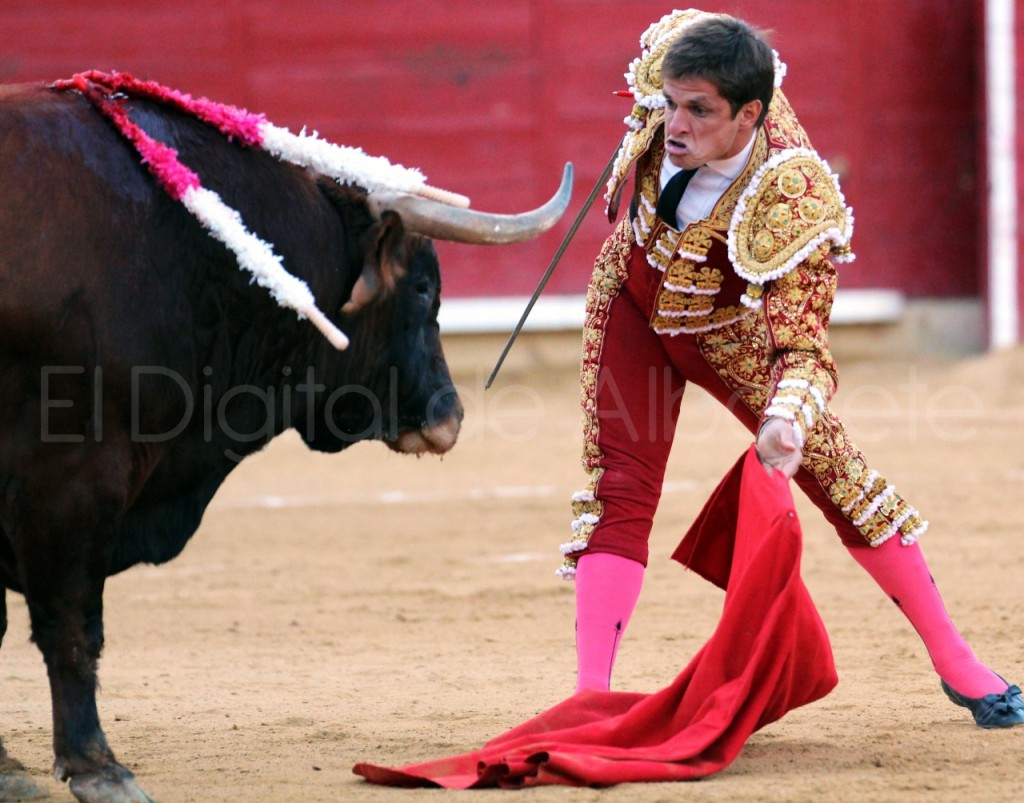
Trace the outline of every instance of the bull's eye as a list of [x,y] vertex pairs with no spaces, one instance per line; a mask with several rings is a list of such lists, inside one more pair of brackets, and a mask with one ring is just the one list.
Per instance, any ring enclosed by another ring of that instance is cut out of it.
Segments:
[[428,279],[423,278],[415,283],[415,291],[420,297],[428,300],[432,298],[432,286]]

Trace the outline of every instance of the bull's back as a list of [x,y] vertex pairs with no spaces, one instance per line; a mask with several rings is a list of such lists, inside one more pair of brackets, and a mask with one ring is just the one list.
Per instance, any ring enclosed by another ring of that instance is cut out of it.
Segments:
[[[79,94],[57,93],[40,86],[4,87],[0,93],[0,324],[0,348],[16,339],[45,346],[48,332],[83,313],[83,305],[97,321],[107,318],[103,306],[123,317],[139,300],[140,263],[147,257],[142,233],[158,199],[133,150]],[[71,348],[75,340],[64,336],[59,349]]]
[[[0,387],[0,436],[8,445],[0,448],[0,468],[22,459],[42,436],[79,437],[103,428],[97,398],[105,405],[104,419],[116,416],[115,403],[130,391],[131,365],[160,365],[176,370],[188,365],[187,330],[182,324],[188,310],[181,300],[182,278],[160,264],[188,221],[156,187],[133,150],[103,117],[78,93],[58,93],[41,86],[0,87]],[[26,439],[24,449],[13,446]]]

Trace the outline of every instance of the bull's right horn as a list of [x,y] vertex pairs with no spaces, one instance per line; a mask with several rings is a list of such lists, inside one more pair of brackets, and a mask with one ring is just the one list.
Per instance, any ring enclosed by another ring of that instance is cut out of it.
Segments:
[[544,205],[526,213],[512,215],[483,213],[408,194],[391,192],[373,192],[368,199],[378,214],[388,209],[397,212],[401,217],[406,228],[434,239],[473,244],[500,244],[520,242],[537,237],[552,227],[566,210],[571,196],[573,177],[573,165],[566,163],[561,184],[555,195]]

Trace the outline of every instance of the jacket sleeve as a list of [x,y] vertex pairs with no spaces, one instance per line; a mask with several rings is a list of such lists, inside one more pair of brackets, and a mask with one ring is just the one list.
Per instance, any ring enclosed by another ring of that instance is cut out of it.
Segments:
[[826,255],[829,248],[823,246],[786,275],[772,282],[764,296],[764,310],[769,346],[773,357],[767,406],[762,415],[761,427],[771,418],[782,418],[792,423],[801,442],[817,423],[837,388],[837,373],[834,361],[828,347],[828,327],[836,283],[836,270]]

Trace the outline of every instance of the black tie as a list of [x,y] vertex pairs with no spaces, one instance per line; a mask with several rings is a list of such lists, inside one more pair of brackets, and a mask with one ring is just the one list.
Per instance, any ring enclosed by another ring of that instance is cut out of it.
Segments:
[[698,168],[681,170],[672,177],[663,189],[658,201],[656,209],[658,216],[673,228],[678,228],[678,223],[676,215],[676,211],[685,190],[690,180]]

